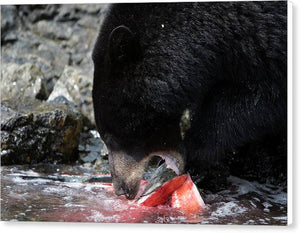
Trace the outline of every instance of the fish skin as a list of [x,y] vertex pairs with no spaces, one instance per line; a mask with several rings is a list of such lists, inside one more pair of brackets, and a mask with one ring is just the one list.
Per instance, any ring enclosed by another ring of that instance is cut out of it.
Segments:
[[172,179],[178,175],[172,169],[168,168],[167,164],[165,163],[164,163],[158,167],[149,180],[147,185],[144,190],[141,196],[145,196],[155,191],[156,190],[166,182]]
[[144,201],[140,204],[143,206],[153,207],[164,204],[169,200],[173,192],[181,186],[182,186],[186,179],[187,179],[187,175],[181,175],[183,176],[178,176],[171,180],[170,180],[164,184],[154,192]]

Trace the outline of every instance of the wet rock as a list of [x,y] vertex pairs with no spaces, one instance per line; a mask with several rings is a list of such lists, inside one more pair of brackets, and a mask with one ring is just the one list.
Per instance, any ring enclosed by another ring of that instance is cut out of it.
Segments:
[[20,97],[20,98],[28,96],[33,96],[37,98],[42,98],[49,95],[46,86],[46,82],[44,77],[40,69],[36,65],[28,63],[22,64],[24,65],[19,65],[15,63],[3,63],[2,66],[2,75],[0,87],[1,95],[2,99],[9,99],[13,97]]
[[53,90],[48,99],[49,102],[59,96],[63,96],[70,101],[75,103],[79,108],[82,114],[87,117],[88,120],[94,124],[94,115],[92,101],[92,78],[85,75],[81,69],[68,66],[66,66],[64,70],[62,75],[56,83]]
[[55,103],[48,103],[29,98],[13,99],[2,101],[1,106],[1,161],[2,165],[15,164],[32,164],[42,162],[70,162],[77,160],[77,151],[82,124],[81,115],[75,110],[63,104]]

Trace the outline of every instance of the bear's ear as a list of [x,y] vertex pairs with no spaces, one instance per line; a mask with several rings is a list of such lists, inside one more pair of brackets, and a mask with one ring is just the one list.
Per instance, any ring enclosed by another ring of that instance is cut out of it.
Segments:
[[109,57],[112,63],[122,63],[137,60],[139,56],[139,45],[135,35],[133,33],[129,28],[123,25],[121,25],[112,30],[110,34],[109,39]]

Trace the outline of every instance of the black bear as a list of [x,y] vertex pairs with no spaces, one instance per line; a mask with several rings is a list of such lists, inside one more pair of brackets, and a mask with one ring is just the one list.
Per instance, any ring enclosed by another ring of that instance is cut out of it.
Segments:
[[[264,166],[272,168],[271,162],[277,158],[286,158],[286,149],[266,149],[261,152],[258,145],[262,145],[277,148],[276,142],[286,144],[287,114],[287,1],[268,1],[262,2],[154,3],[111,4],[98,36],[93,53],[94,71],[93,98],[96,122],[98,129],[109,149],[109,162],[116,194],[125,194],[130,200],[136,196],[145,167],[152,156],[160,156],[178,174],[190,171],[200,174],[205,168],[219,164],[231,153],[238,153],[240,158],[251,155],[250,151],[259,155],[253,158],[258,160],[254,164],[264,163]],[[268,157],[268,153],[273,153],[270,164],[265,164],[261,157]],[[235,165],[237,170],[243,173],[241,165]],[[253,161],[247,157],[245,161]]]

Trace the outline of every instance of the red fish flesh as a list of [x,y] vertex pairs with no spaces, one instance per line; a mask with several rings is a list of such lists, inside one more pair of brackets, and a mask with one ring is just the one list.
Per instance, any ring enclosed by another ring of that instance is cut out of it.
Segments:
[[166,204],[178,209],[182,211],[187,214],[196,214],[200,212],[205,208],[204,202],[197,188],[193,182],[188,174],[186,174],[174,178],[165,183],[159,188],[155,191],[146,197],[142,198],[139,203],[144,206],[153,207]]

